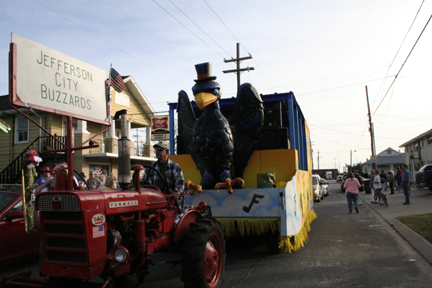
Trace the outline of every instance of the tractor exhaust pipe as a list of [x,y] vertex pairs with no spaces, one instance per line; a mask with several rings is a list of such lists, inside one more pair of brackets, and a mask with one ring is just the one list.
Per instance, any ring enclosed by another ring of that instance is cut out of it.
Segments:
[[121,137],[118,141],[118,174],[119,184],[122,190],[127,189],[131,182],[131,171],[130,173],[131,167],[130,160],[131,156],[130,153],[131,149],[130,148],[131,142],[128,138],[127,112],[128,110],[121,110],[117,111],[114,117],[115,120],[121,116]]

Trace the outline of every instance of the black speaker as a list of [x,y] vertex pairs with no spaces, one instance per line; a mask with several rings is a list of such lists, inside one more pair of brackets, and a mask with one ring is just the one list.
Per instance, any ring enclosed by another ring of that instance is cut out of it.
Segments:
[[282,127],[282,119],[281,106],[281,102],[264,102],[264,127]]
[[184,137],[182,135],[178,135],[177,138],[177,149],[176,154],[179,155],[186,154],[188,153],[186,147],[186,143]]
[[262,135],[259,140],[258,145],[258,150],[284,149],[288,149],[288,129],[284,127],[264,127],[264,129]]

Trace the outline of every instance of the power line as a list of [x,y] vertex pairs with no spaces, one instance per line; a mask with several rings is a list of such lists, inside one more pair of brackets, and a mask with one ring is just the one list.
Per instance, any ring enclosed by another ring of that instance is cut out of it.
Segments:
[[237,42],[241,42],[239,40],[232,32],[228,27],[216,13],[212,8],[206,1],[207,0],[203,0],[204,2],[210,9],[219,20],[231,34],[237,41]]
[[347,132],[335,130],[336,129],[332,129],[324,127],[311,124],[309,124],[310,127],[314,127],[326,130],[337,132],[343,134],[349,134],[359,136],[363,135],[362,134],[354,133]]
[[[275,89],[272,84],[268,79],[265,74],[263,69],[261,69],[261,68],[257,61],[253,57],[252,61],[253,60],[257,66],[259,71],[260,71],[264,78],[271,87],[274,91]],[[245,49],[248,54],[250,54],[250,53],[246,47],[242,44],[240,45]]]
[[[204,2],[209,8],[213,13],[219,20],[229,32],[237,41],[237,43],[241,43],[241,42],[228,27],[224,22],[217,14],[213,9],[206,1],[207,0],[203,0]],[[255,62],[258,68],[264,77],[265,80],[272,86],[271,82],[269,81],[264,72],[260,67],[255,59],[253,61]],[[250,53],[246,47],[242,44],[241,44],[248,54],[250,54]],[[273,89],[274,91],[274,88]]]
[[353,150],[357,150],[359,147],[363,139],[367,129],[368,125],[366,122],[365,127],[363,133],[362,132],[361,137],[357,145],[356,144],[356,148]]
[[[388,74],[398,54],[399,53],[402,46],[412,27],[415,22],[424,2],[424,0],[423,0],[417,12],[415,17],[412,22],[400,45],[391,63],[388,68],[387,73],[386,71],[386,76],[388,76]],[[383,82],[377,94],[380,92],[384,84],[384,82]]]
[[[384,77],[380,77],[382,78],[378,78],[355,83],[341,86],[333,87],[327,89],[310,92],[300,93],[296,93],[297,96],[313,94],[335,90],[336,90],[348,87],[355,86],[362,84],[384,79]],[[298,83],[289,85],[291,84],[275,87],[277,88],[296,85],[304,84],[302,83]],[[267,87],[265,88],[260,87],[262,88],[256,88],[260,91],[271,89]],[[231,94],[235,95],[237,93],[233,92],[227,92],[223,94],[226,95],[231,95]],[[322,79],[320,80],[316,80],[305,82],[303,83],[310,83],[315,82],[322,81]],[[393,77],[393,75],[389,76],[386,77]],[[341,76],[336,76],[339,77],[343,77]]]
[[[79,27],[95,37],[110,45],[120,51],[134,59],[135,59],[140,62],[152,69],[169,78],[175,81],[180,84],[185,85],[187,84],[182,83],[176,79],[171,77],[170,75],[163,72],[145,62],[133,55],[118,47],[117,46],[94,33],[82,26],[70,19],[65,16],[54,10],[37,0],[33,0],[35,1],[46,8],[47,9],[51,11],[70,22],[75,25]],[[152,98],[154,97],[149,96]]]
[[[382,78],[378,78],[364,81],[355,83],[352,84],[335,87],[322,90],[310,92],[296,94],[299,96],[300,95],[316,94],[317,93],[326,92],[330,91],[344,88],[352,86],[356,86],[357,85],[371,82],[379,80],[386,78],[387,77],[380,77]],[[391,76],[386,76],[389,77],[393,77]]]
[[387,108],[383,118],[382,119],[380,126],[385,120],[387,115],[390,108],[391,102],[395,89],[395,85],[394,85],[391,93],[390,98],[388,102]]
[[375,110],[373,114],[374,115],[386,97],[391,88],[395,82],[397,78],[404,66],[411,54],[419,40],[426,28],[430,21],[432,17],[432,15],[431,15],[428,20],[421,32],[406,58],[401,67],[395,76],[395,77],[386,93],[376,109]]
[[369,72],[383,69],[389,67],[387,66],[383,66],[385,67],[378,68],[357,72],[346,74],[334,76],[326,78],[319,79],[302,82],[289,84],[280,86],[276,86],[275,88],[280,88],[284,87],[291,86],[306,84],[323,81],[330,80],[338,78],[350,76],[360,74]]
[[343,144],[339,142],[337,142],[330,140],[324,138],[316,135],[311,135],[311,136],[319,138],[324,140],[330,142],[340,145],[350,147],[352,148],[352,145],[349,145]]
[[186,17],[199,29],[209,38],[220,48],[228,55],[231,56],[229,52],[228,52],[222,47],[209,35],[198,25],[187,15],[176,5],[170,0],[168,1],[175,7]]
[[187,27],[173,15],[167,11],[167,10],[154,0],[152,1],[156,4],[169,15],[181,25],[197,38],[203,43],[206,45],[220,56],[223,58],[224,56],[221,54],[211,46],[202,39],[191,30]]
[[192,61],[191,61],[185,57],[171,46],[165,42],[160,38],[145,27],[134,19],[128,14],[123,10],[109,0],[107,0],[109,3],[115,7],[125,15],[138,25],[149,33],[156,38],[162,43],[168,47],[188,62],[193,65]]

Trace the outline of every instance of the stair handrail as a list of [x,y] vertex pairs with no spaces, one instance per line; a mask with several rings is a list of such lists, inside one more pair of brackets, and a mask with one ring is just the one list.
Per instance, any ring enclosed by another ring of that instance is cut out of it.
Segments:
[[[17,156],[9,165],[0,172],[0,183],[3,184],[10,184],[17,181],[17,179],[21,178],[22,165],[23,159],[25,154],[30,151],[36,141],[37,142],[41,137],[39,136],[25,148],[22,153]],[[6,173],[10,171],[8,170],[12,170],[11,173]]]

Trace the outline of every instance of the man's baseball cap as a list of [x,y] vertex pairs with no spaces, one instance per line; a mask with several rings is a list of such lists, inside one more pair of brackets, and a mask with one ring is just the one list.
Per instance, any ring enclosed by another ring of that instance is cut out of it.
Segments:
[[156,148],[161,147],[161,148],[169,150],[168,146],[162,142],[160,142],[158,143],[154,145],[153,144],[153,148]]

